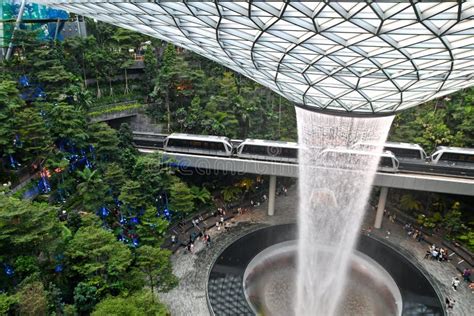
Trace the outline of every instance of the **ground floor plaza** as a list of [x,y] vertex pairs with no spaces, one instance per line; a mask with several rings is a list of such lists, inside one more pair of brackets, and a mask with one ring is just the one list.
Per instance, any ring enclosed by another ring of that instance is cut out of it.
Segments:
[[[180,279],[180,285],[170,292],[159,294],[162,301],[168,305],[173,315],[210,315],[206,298],[206,289],[209,270],[219,253],[239,237],[266,226],[290,223],[296,223],[297,189],[295,185],[288,190],[288,196],[281,195],[276,197],[275,213],[272,217],[267,214],[268,207],[265,203],[248,212],[230,219],[230,227],[227,231],[222,229],[218,231],[216,227],[209,230],[213,244],[209,248],[201,241],[196,241],[194,253],[190,254],[184,247],[179,249],[173,257],[174,272]],[[448,312],[448,315],[474,315],[474,307],[471,302],[474,296],[465,283],[461,283],[456,292],[451,287],[452,278],[461,275],[452,262],[441,262],[424,259],[428,244],[423,242],[418,242],[408,235],[400,224],[385,220],[381,229],[373,229],[376,211],[371,208],[366,215],[361,232],[372,234],[404,252],[410,255],[418,266],[422,267],[429,276],[431,280],[441,293],[443,303],[446,296],[456,300],[453,310]]]

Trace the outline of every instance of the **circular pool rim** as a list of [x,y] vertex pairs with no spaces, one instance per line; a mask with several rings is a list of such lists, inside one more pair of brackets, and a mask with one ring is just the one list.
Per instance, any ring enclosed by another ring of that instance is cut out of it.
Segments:
[[[424,269],[416,260],[415,256],[402,249],[388,243],[384,239],[369,235],[361,234],[359,240],[357,248],[366,247],[363,252],[381,265],[393,278],[402,293],[403,301],[402,316],[418,315],[417,311],[420,307],[430,310],[432,315],[446,316],[443,301],[439,290],[434,281]],[[296,239],[297,227],[295,223],[268,226],[263,226],[239,236],[225,244],[214,258],[207,272],[206,298],[210,315],[222,315],[218,308],[216,313],[215,307],[219,307],[215,299],[211,297],[210,292],[211,281],[215,280],[216,275],[221,275],[230,269],[241,277],[240,285],[242,289],[242,295],[238,304],[245,305],[246,312],[241,315],[253,315],[252,309],[247,302],[243,293],[243,274],[249,262],[262,250],[276,243]],[[396,265],[392,264],[394,256],[398,259]],[[371,254],[381,253],[378,258],[374,258]],[[424,296],[424,301],[416,300],[419,296]],[[391,265],[390,270],[385,266],[386,262]],[[219,304],[223,306],[227,308],[227,304]],[[409,270],[407,276],[405,268]]]

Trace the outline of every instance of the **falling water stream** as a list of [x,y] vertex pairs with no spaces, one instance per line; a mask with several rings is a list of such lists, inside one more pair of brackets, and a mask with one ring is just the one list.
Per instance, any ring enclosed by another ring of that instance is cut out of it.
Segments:
[[[295,315],[303,316],[316,315],[332,316],[342,314],[340,305],[342,299],[351,255],[356,242],[379,160],[379,153],[381,152],[394,117],[357,117],[325,115],[297,108],[298,131],[300,148],[299,155],[299,215],[298,222],[299,230],[296,287],[296,300],[294,306]],[[371,145],[359,146],[359,142],[370,142]]]

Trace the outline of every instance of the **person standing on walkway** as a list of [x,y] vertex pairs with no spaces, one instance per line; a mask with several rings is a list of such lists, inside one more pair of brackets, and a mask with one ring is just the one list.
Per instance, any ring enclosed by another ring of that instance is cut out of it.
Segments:
[[210,235],[206,234],[205,236],[206,246],[209,247],[210,247],[211,243],[211,239]]
[[454,307],[454,305],[456,301],[453,299],[448,298],[450,297],[446,297],[445,301],[446,305],[446,310],[452,310]]
[[460,282],[459,278],[457,277],[456,277],[452,279],[452,287],[454,291],[457,291],[457,288]]
[[471,275],[471,269],[467,268],[465,269],[464,269],[463,273],[463,277],[464,281],[468,282],[469,284],[471,281],[470,277]]

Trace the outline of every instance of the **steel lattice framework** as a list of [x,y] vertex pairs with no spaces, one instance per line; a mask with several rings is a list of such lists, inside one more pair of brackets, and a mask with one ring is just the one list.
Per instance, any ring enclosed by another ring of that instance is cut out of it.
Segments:
[[345,111],[357,114],[389,114],[456,91],[474,84],[474,1],[441,2],[393,1],[362,2],[358,1],[267,1],[187,1],[53,0],[35,0],[42,3],[156,37],[193,51],[228,67],[270,88],[298,105],[311,109]]

